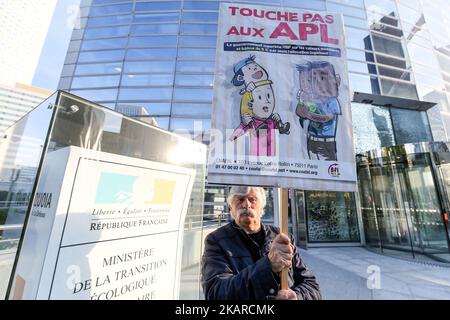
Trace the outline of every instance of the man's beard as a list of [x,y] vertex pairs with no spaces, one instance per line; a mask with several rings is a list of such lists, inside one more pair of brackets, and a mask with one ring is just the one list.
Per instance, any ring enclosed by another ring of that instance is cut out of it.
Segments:
[[237,213],[239,218],[243,215],[245,214],[249,216],[251,218],[253,218],[257,216],[257,212],[254,209],[250,208],[240,208],[242,209],[238,209]]

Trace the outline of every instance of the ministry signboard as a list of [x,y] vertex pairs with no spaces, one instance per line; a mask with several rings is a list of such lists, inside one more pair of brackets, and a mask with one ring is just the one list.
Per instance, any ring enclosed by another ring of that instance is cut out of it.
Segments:
[[179,294],[184,222],[195,176],[195,170],[161,163],[100,152],[92,152],[89,157],[85,156],[82,149],[75,147],[68,147],[48,154],[39,183],[37,198],[31,214],[18,262],[10,297],[16,299],[177,299]]
[[354,191],[356,178],[352,131],[344,30],[342,16],[334,13],[305,11],[293,8],[284,8],[222,2],[220,7],[212,116],[212,133],[208,169],[208,181],[214,183],[250,184],[320,190]]

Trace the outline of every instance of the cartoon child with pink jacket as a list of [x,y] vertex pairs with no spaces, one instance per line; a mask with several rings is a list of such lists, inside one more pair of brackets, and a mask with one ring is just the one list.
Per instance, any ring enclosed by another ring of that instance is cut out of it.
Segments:
[[236,128],[230,138],[230,140],[234,140],[248,132],[250,135],[250,155],[263,156],[276,156],[276,144],[275,146],[276,129],[281,134],[289,134],[290,122],[282,123],[279,113],[274,113],[275,103],[275,98],[272,86],[272,81],[268,80],[262,80],[253,83],[254,90],[245,92],[241,100],[241,112],[244,108],[248,108],[249,113],[245,113],[244,116],[248,117],[245,122],[241,121],[240,125]]

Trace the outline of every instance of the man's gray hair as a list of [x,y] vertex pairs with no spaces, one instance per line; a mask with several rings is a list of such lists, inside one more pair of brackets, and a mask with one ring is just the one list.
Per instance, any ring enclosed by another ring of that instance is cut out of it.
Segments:
[[264,209],[266,205],[266,195],[265,190],[261,187],[257,187],[237,186],[233,186],[230,190],[229,194],[227,198],[227,202],[230,207],[235,197],[240,197],[244,196],[249,193],[252,192],[256,194],[259,202],[260,202],[262,210],[263,209]]

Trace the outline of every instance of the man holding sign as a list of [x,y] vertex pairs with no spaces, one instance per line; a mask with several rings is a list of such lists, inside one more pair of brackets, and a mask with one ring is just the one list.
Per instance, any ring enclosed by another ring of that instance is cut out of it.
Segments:
[[[227,199],[234,220],[208,235],[205,241],[205,249],[202,260],[202,285],[206,300],[225,299],[262,300],[267,299],[294,300],[321,299],[320,289],[315,277],[303,262],[292,238],[280,233],[279,229],[273,226],[261,224],[261,219],[266,202],[264,188],[233,186]],[[280,281],[279,272],[288,267],[289,289],[280,290]]]

